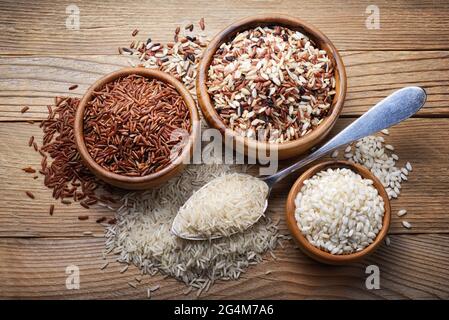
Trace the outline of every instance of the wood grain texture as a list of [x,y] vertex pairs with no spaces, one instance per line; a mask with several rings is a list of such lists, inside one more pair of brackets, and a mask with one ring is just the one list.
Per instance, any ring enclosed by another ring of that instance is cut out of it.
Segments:
[[[40,155],[27,145],[30,136],[34,135],[41,144],[41,132],[37,125],[13,122],[0,124],[0,174],[3,183],[0,189],[0,237],[51,237],[82,236],[84,231],[91,231],[99,235],[103,234],[103,228],[94,221],[101,216],[112,216],[112,212],[100,207],[91,208],[88,212],[78,204],[64,205],[51,199],[51,190],[43,186],[42,177],[36,180],[32,179],[32,174],[24,173],[21,169],[28,166],[36,168],[40,165]],[[449,144],[449,119],[411,119],[391,129],[391,135],[385,139],[396,147],[402,166],[405,160],[411,160],[414,169],[409,178],[408,182],[403,184],[403,190],[399,199],[392,201],[393,218],[390,233],[444,233],[449,231],[449,213],[447,209],[447,190],[449,190]],[[281,182],[274,190],[270,202],[270,211],[275,215],[282,217],[282,228],[286,228],[284,222],[285,201],[289,190],[299,173]],[[404,207],[410,212],[404,218],[412,224],[413,228],[409,230],[403,228],[395,212]],[[349,123],[351,119],[340,119],[332,134],[337,132]],[[51,203],[56,203],[55,215],[51,217],[48,212]],[[92,217],[87,221],[80,221],[76,218],[82,214],[87,214]],[[36,200],[29,199],[25,194],[25,189],[35,194]],[[280,165],[287,165],[286,161]]]
[[197,22],[202,17],[206,18],[207,30],[213,35],[239,18],[262,13],[282,13],[289,14],[308,21],[323,31],[340,50],[445,50],[449,48],[449,3],[445,1],[392,1],[380,0],[375,2],[380,11],[380,29],[367,29],[365,22],[371,12],[366,13],[367,7],[374,4],[369,0],[333,1],[322,0],[314,1],[304,1],[286,0],[281,2],[273,0],[259,0],[241,1],[237,0],[217,1],[211,6],[209,1],[201,0],[166,1],[160,0],[147,1],[141,0],[133,1],[132,5],[125,1],[93,1],[83,0],[75,2],[80,11],[80,30],[71,30],[66,28],[66,7],[72,3],[61,0],[56,1],[44,0],[32,2],[24,0],[5,0],[0,3],[0,17],[1,25],[0,40],[1,45],[0,54],[115,54],[117,46],[127,43],[134,28],[139,28],[142,34],[151,35],[158,41],[171,40],[175,27],[180,23],[187,20]]
[[[306,257],[290,241],[276,250],[277,262],[270,259],[248,270],[239,281],[220,282],[201,298],[214,299],[306,299],[310,298],[377,299],[449,299],[449,212],[447,208],[449,179],[449,2],[428,0],[418,1],[342,1],[251,0],[206,1],[181,0],[171,1],[95,1],[79,0],[81,30],[70,30],[65,27],[67,1],[0,0],[0,188],[0,298],[109,298],[113,299],[146,298],[148,286],[160,284],[162,288],[153,294],[155,299],[196,298],[195,294],[183,295],[185,286],[170,278],[162,280],[162,276],[145,277],[137,289],[129,287],[128,282],[136,283],[137,268],[131,267],[126,273],[120,274],[121,266],[109,255],[110,265],[102,271],[104,243],[103,228],[94,221],[101,216],[113,217],[113,212],[99,206],[87,210],[76,204],[64,205],[51,199],[51,191],[42,185],[42,176],[35,180],[20,169],[30,165],[37,168],[41,157],[26,145],[30,135],[35,135],[39,143],[42,135],[37,125],[26,124],[24,120],[46,118],[46,104],[52,104],[55,95],[81,96],[91,83],[103,75],[129,65],[127,58],[116,55],[118,46],[128,46],[132,38],[131,33],[136,27],[140,30],[138,38],[152,37],[154,41],[171,41],[175,27],[188,21],[195,22],[205,16],[208,34],[212,36],[239,18],[262,13],[286,13],[312,23],[328,36],[341,53],[348,72],[348,93],[343,112],[344,117],[358,116],[393,91],[407,85],[424,86],[429,96],[425,107],[418,116],[392,129],[387,141],[394,145],[401,160],[411,160],[414,169],[399,199],[392,201],[391,247],[383,246],[372,256],[362,262],[344,267],[332,267],[319,264]],[[281,217],[280,232],[288,234],[284,218],[285,197],[299,173],[282,182],[272,193],[269,213]],[[365,289],[365,267],[370,264],[379,265],[381,273],[381,290]],[[81,290],[67,290],[65,286],[67,265],[78,265],[81,272]],[[365,25],[367,5],[379,6],[381,22],[380,30],[368,30]],[[353,119],[340,119],[334,132],[348,124]],[[412,229],[406,230],[400,225],[403,218],[412,223]],[[396,216],[397,210],[406,208],[409,213],[401,219]],[[57,203],[53,217],[48,215],[50,203]],[[19,109],[28,104],[31,110],[22,115]],[[37,197],[33,201],[25,195],[27,189]],[[78,215],[90,215],[88,221],[78,221]],[[73,83],[80,86],[74,91],[67,90]],[[93,231],[93,236],[82,235],[86,231]]]
[[[47,110],[46,105],[52,104],[55,95],[68,95],[81,97],[90,85],[104,75],[124,67],[129,66],[128,57],[116,55],[84,55],[82,56],[44,57],[18,57],[0,57],[0,121],[16,121],[30,119],[42,119],[46,117]],[[444,51],[426,52],[387,52],[373,51],[371,52],[346,52],[342,54],[348,76],[348,92],[342,114],[346,116],[356,116],[363,113],[376,103],[394,91],[408,85],[416,85],[423,86],[429,95],[426,105],[418,114],[424,116],[449,116],[449,52]],[[30,110],[24,114],[19,113],[24,105],[30,106]],[[77,84],[78,88],[72,91],[68,90],[72,84]]]
[[[449,299],[449,253],[445,244],[449,241],[449,235],[391,235],[391,246],[383,246],[371,257],[359,263],[341,267],[332,267],[319,264],[308,258],[290,242],[284,242],[284,248],[278,248],[275,252],[277,260],[269,258],[261,264],[250,268],[238,281],[219,282],[200,298],[213,299],[304,299],[309,298],[336,299],[403,299],[408,298],[423,299],[436,298]],[[145,276],[139,285],[134,278],[139,274],[135,267],[131,267],[123,274],[119,272],[123,266],[114,261],[114,256],[107,256],[107,260],[111,262],[105,270],[99,270],[105,261],[102,257],[104,239],[90,237],[83,239],[0,239],[0,290],[3,298],[39,298],[126,299],[130,298],[147,299],[147,288],[157,285],[162,287],[152,295],[154,299],[196,299],[196,293],[182,294],[187,289],[184,285],[171,278],[164,279],[159,275],[152,277]],[[366,277],[365,268],[373,263],[380,268],[381,290],[367,290],[365,286]],[[67,290],[65,286],[66,276],[65,270],[68,265],[77,265],[80,271],[80,290]],[[129,287],[128,282],[138,284],[137,288]]]

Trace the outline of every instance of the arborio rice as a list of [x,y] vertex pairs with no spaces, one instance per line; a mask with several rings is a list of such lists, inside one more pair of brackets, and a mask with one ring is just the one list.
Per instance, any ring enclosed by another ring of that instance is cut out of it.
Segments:
[[351,170],[344,168],[323,170],[306,181],[295,199],[296,210],[295,216],[299,228],[311,244],[332,254],[347,254],[360,251],[372,243],[381,229],[384,212],[384,202],[373,185],[373,181],[362,177]]
[[263,253],[274,249],[282,236],[278,234],[278,230],[268,217],[263,217],[259,222],[244,233],[239,233],[227,238],[208,241],[189,241],[180,239],[171,234],[170,230],[172,222],[179,209],[191,195],[195,191],[214,178],[230,170],[228,166],[216,164],[212,165],[191,165],[186,168],[181,175],[171,180],[159,189],[149,190],[143,193],[132,193],[124,196],[124,204],[117,212],[117,224],[109,227],[106,233],[107,239],[106,243],[107,251],[112,252],[118,255],[118,261],[130,264],[134,264],[141,269],[142,273],[153,275],[159,272],[174,277],[189,286],[198,289],[198,295],[203,291],[207,291],[211,285],[218,279],[224,280],[237,279],[250,265],[261,263]]

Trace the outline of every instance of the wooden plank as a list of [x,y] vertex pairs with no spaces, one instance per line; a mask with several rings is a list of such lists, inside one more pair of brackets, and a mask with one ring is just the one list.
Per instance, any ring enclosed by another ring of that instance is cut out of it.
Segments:
[[[26,56],[16,57],[0,57],[0,121],[15,121],[27,119],[42,119],[46,117],[47,110],[46,105],[52,103],[55,95],[71,95],[81,97],[87,88],[98,78],[108,73],[129,65],[127,57],[115,55],[106,56],[84,55],[82,56],[47,57]],[[419,85],[425,87],[429,96],[425,107],[419,114],[425,116],[449,116],[449,52],[445,51],[425,52],[374,52],[344,52],[343,57],[347,69],[348,79],[348,93],[343,112],[343,116],[351,116],[360,115],[380,100],[395,90],[408,85]],[[19,112],[24,105],[30,106],[30,110],[23,115]],[[74,84],[80,85],[76,90],[71,91],[67,89]]]
[[[0,189],[0,237],[55,237],[80,236],[85,231],[91,231],[101,236],[103,228],[95,223],[96,218],[103,216],[112,216],[112,213],[100,207],[91,208],[88,212],[78,204],[64,205],[57,203],[54,216],[50,217],[48,213],[49,205],[56,202],[51,199],[51,191],[44,186],[41,178],[33,180],[32,175],[24,173],[21,169],[28,166],[36,168],[40,165],[40,156],[27,145],[29,136],[34,135],[40,144],[41,138],[39,126],[25,123],[1,123],[0,128],[0,175],[2,179],[2,185]],[[449,144],[449,119],[411,119],[393,128],[387,141],[395,146],[402,165],[406,159],[412,162],[414,169],[404,186],[400,199],[392,201],[394,213],[405,207],[409,212],[404,219],[412,223],[413,228],[409,230],[404,229],[399,218],[393,215],[391,233],[449,233],[449,213],[447,209],[447,190],[449,190]],[[283,218],[286,196],[298,173],[284,181],[273,191],[270,203],[270,211],[276,216],[282,217],[281,227],[286,230]],[[340,119],[333,133],[340,130],[349,123],[350,119]],[[37,198],[33,201],[25,195],[24,190],[30,190]],[[77,217],[82,214],[87,214],[92,217],[87,221],[79,221]]]
[[[449,240],[449,235],[397,235],[391,237],[391,247],[383,245],[373,256],[362,262],[342,267],[325,266],[312,261],[299,251],[293,243],[285,242],[285,248],[278,248],[275,252],[277,260],[268,259],[261,264],[250,268],[238,281],[219,282],[200,298],[213,299],[302,299],[306,298],[371,299],[403,299],[407,298],[422,299],[449,299],[449,253],[446,244]],[[182,293],[187,287],[172,278],[163,279],[160,275],[152,277],[145,276],[137,288],[129,287],[128,282],[136,283],[135,278],[138,274],[136,267],[130,267],[123,275],[119,272],[122,266],[115,262],[113,255],[106,258],[111,262],[105,270],[99,270],[104,263],[102,256],[104,239],[91,237],[71,239],[0,239],[0,290],[3,298],[62,298],[117,299],[134,298],[145,299],[147,295],[147,288],[160,284],[160,289],[153,294],[153,299],[196,299],[195,292],[186,296]],[[366,277],[365,270],[367,266],[373,264],[379,266],[381,290],[368,290],[365,286]],[[70,265],[76,265],[80,271],[80,290],[67,290],[65,286],[66,276],[66,268]]]
[[240,0],[216,1],[212,7],[209,1],[201,0],[165,1],[161,0],[151,1],[138,0],[133,2],[131,7],[127,1],[76,1],[80,11],[80,30],[71,30],[66,27],[66,8],[70,3],[61,0],[32,2],[24,0],[7,0],[0,3],[0,20],[2,25],[0,54],[45,54],[110,54],[116,52],[116,47],[127,43],[134,28],[139,28],[144,35],[151,34],[157,40],[166,41],[172,38],[175,27],[186,20],[196,21],[205,16],[208,30],[212,36],[235,20],[251,15],[272,12],[288,14],[301,18],[313,24],[323,31],[335,44],[339,50],[417,50],[428,49],[447,50],[449,40],[449,3],[427,0],[416,2],[403,0],[392,3],[386,0],[381,0],[374,2],[380,11],[380,29],[368,29],[365,22],[370,13],[366,13],[367,7],[374,4],[370,1],[345,1],[341,0],[332,2],[322,0],[310,2],[290,0],[283,1],[263,0],[239,1]]

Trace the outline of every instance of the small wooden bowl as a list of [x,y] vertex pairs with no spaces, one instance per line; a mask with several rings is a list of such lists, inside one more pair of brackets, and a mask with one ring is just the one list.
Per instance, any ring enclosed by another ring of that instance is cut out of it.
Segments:
[[[335,265],[348,264],[362,259],[372,253],[382,242],[387,234],[390,225],[391,215],[391,210],[389,198],[381,182],[366,168],[360,165],[345,161],[327,161],[329,162],[320,163],[310,168],[301,175],[294,184],[291,189],[288,196],[286,206],[286,213],[287,225],[294,238],[302,251],[310,257],[320,262]],[[383,199],[385,209],[382,228],[379,232],[375,240],[368,246],[361,251],[355,253],[339,255],[334,255],[320,249],[310,244],[297,225],[295,214],[295,199],[302,187],[305,180],[310,178],[317,173],[330,168],[348,168],[359,174],[366,179],[370,179],[374,182],[373,186],[378,190],[379,194]]]
[[[76,145],[82,159],[91,172],[104,181],[115,186],[126,189],[139,190],[157,186],[165,182],[178,173],[184,168],[185,160],[193,154],[193,148],[200,129],[199,122],[199,114],[194,100],[189,92],[183,84],[168,74],[161,71],[142,68],[125,68],[109,74],[95,82],[87,91],[84,95],[80,103],[76,113],[74,125],[74,132]],[[189,110],[191,125],[191,130],[189,139],[180,156],[166,167],[159,171],[151,174],[140,177],[131,177],[113,173],[105,169],[95,162],[90,155],[84,142],[83,129],[83,121],[85,108],[92,97],[94,91],[99,89],[106,84],[117,79],[132,74],[139,75],[149,78],[156,79],[171,85],[177,90],[184,100]]]
[[[210,126],[219,130],[224,135],[232,137],[235,150],[244,150],[244,154],[259,154],[258,150],[265,156],[266,154],[277,153],[279,159],[285,159],[297,156],[305,152],[317,144],[324,139],[334,125],[342,109],[346,93],[347,83],[345,68],[342,60],[337,50],[326,36],[313,26],[299,19],[285,15],[259,15],[245,18],[234,23],[226,28],[214,37],[205,51],[199,67],[196,85],[199,105],[206,120]],[[226,126],[221,119],[214,107],[206,85],[209,67],[213,59],[215,53],[223,43],[231,40],[238,33],[259,26],[271,26],[278,25],[287,27],[293,30],[297,30],[308,36],[321,48],[327,51],[328,55],[335,65],[336,91],[330,113],[316,129],[299,139],[275,145],[246,138],[240,136]]]

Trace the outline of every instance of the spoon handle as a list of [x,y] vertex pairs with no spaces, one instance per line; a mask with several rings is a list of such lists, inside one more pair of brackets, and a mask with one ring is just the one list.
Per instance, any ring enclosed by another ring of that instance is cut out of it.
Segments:
[[286,176],[304,166],[340,147],[394,125],[414,115],[424,104],[426,100],[426,92],[421,87],[406,87],[396,91],[381,101],[335,136],[320,148],[296,163],[268,177],[262,179],[271,187],[277,182]]

